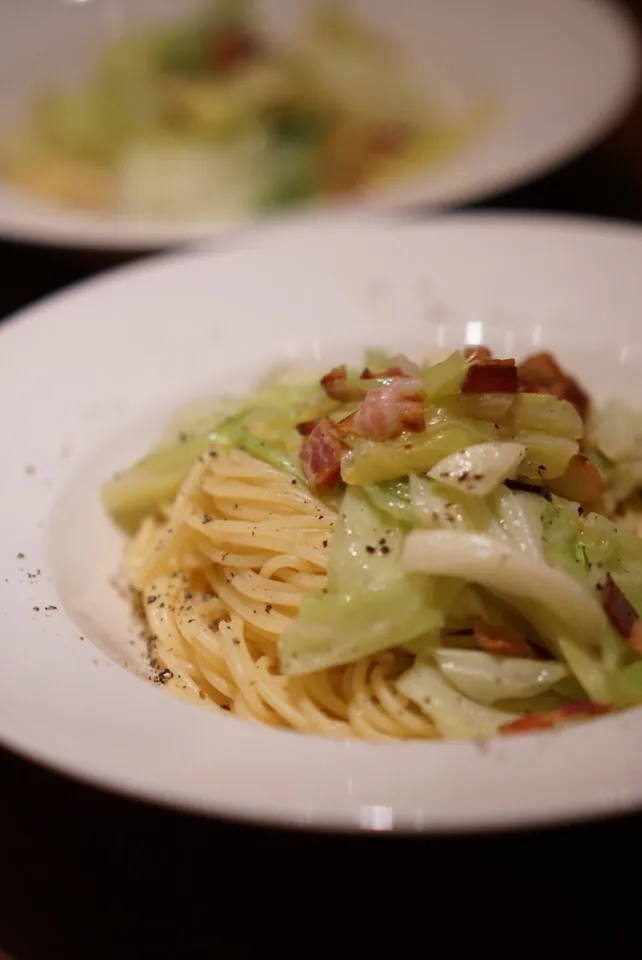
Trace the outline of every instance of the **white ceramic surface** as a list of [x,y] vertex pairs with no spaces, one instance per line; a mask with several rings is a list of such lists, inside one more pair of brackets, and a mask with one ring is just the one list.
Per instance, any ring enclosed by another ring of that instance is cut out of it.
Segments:
[[[637,80],[638,64],[636,42],[627,17],[607,0],[389,0],[343,0],[375,22],[393,38],[420,85],[441,104],[464,110],[480,96],[489,95],[497,100],[498,116],[487,132],[449,161],[362,196],[354,205],[369,212],[385,212],[415,205],[436,208],[470,201],[517,184],[568,158],[604,132],[628,102]],[[35,91],[48,84],[78,82],[92,63],[100,46],[126,28],[156,20],[183,16],[204,0],[2,0],[0,7],[0,128],[4,129],[26,111]],[[62,245],[122,248],[160,247],[230,230],[235,224],[128,220],[70,213],[0,183],[0,234]],[[257,0],[271,29],[279,35],[296,29],[298,18],[317,0]]]
[[584,378],[598,397],[616,393],[641,403],[642,231],[555,219],[457,216],[423,225],[375,227],[359,223],[327,224],[315,230],[269,226],[226,252],[195,251],[136,265],[53,298],[0,328],[0,741],[25,755],[102,786],[155,801],[214,815],[314,828],[420,831],[496,828],[573,819],[631,809],[642,802],[641,709],[555,732],[495,740],[487,744],[418,742],[387,745],[335,741],[267,729],[185,704],[135,675],[143,669],[128,609],[111,584],[123,544],[100,510],[97,488],[102,478],[150,446],[169,411],[191,399],[247,388],[273,364],[289,360],[315,364],[340,360],[367,344],[425,351],[486,341],[506,356],[547,345]]

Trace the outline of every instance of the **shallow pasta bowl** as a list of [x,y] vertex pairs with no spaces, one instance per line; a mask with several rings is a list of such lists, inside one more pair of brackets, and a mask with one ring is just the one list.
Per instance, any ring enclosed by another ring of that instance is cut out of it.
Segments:
[[484,341],[508,356],[546,345],[573,367],[598,398],[616,394],[639,402],[642,233],[634,229],[539,218],[461,216],[442,223],[380,227],[351,223],[266,228],[224,252],[201,250],[140,264],[82,286],[23,313],[0,330],[0,401],[5,412],[0,428],[0,740],[9,748],[90,783],[153,801],[211,815],[299,827],[416,832],[496,829],[595,816],[632,809],[642,803],[641,711],[631,711],[548,733],[476,742],[361,743],[276,731],[181,702],[142,679],[137,635],[128,604],[112,586],[124,544],[101,510],[97,489],[105,476],[147,449],[171,412],[186,401],[249,388],[276,364],[290,361],[319,366],[357,355],[368,345],[424,353]]

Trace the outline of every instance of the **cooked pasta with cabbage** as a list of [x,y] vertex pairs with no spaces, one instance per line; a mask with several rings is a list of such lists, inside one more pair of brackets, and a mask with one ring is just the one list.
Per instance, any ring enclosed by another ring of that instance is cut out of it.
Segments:
[[642,541],[631,527],[632,505],[642,482],[642,416],[617,403],[597,411],[583,387],[547,352],[517,362],[476,346],[431,363],[372,351],[362,367],[336,366],[320,378],[274,377],[248,397],[229,399],[179,415],[149,455],[104,483],[102,499],[111,517],[128,536],[124,569],[146,627],[154,678],[181,697],[237,717],[275,727],[335,737],[383,741],[417,738],[476,738],[548,729],[642,703]]
[[0,171],[9,182],[70,207],[135,216],[207,218],[234,218],[287,208],[330,196],[341,196],[449,157],[466,141],[481,116],[478,105],[457,118],[419,95],[415,82],[385,38],[337,3],[321,3],[299,36],[274,38],[264,29],[249,0],[219,0],[191,19],[126,34],[108,46],[89,76],[78,88],[43,91],[25,123],[0,146]]

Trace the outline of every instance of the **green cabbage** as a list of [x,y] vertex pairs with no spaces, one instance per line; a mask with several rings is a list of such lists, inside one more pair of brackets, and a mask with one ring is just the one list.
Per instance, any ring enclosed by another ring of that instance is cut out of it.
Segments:
[[425,578],[406,575],[400,562],[404,536],[399,528],[387,524],[360,491],[351,489],[346,492],[331,549],[327,593],[302,600],[298,618],[288,625],[281,636],[279,648],[282,670],[287,674],[305,673],[348,662],[387,648],[401,645],[418,637],[438,631],[444,622],[445,613],[437,597],[434,586]]

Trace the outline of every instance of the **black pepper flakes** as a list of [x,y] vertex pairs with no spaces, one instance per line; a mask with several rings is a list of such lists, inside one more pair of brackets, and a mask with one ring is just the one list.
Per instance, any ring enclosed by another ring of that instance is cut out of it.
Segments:
[[182,444],[186,443],[188,439],[188,435],[186,432],[182,431],[178,434],[178,442]]
[[215,458],[218,456],[218,452],[214,450],[210,450],[208,454],[211,458]]
[[158,598],[157,595],[149,595],[147,599],[147,604],[150,605],[156,602]]
[[366,545],[365,549],[367,553],[372,554],[376,553],[375,552],[375,547],[371,545]]
[[57,611],[57,606],[53,605],[49,605],[45,607],[45,611],[51,612],[52,611]]
[[387,545],[383,545],[380,549],[381,554],[387,555],[390,551],[390,549]]
[[21,560],[24,559],[25,559],[25,554],[21,552],[20,551],[17,555],[17,559]]
[[204,514],[201,521],[203,525],[207,524],[211,522],[212,522],[212,516],[208,514]]
[[328,544],[328,540],[326,539],[324,540],[323,540],[322,544],[324,548],[327,548]]
[[168,668],[164,668],[158,675],[158,682],[162,684],[166,683],[174,677],[173,672]]
[[294,485],[298,484],[297,483],[296,477],[291,480],[291,484]]
[[272,605],[268,603],[265,608],[265,611],[268,615],[270,613],[272,609]]
[[35,606],[32,608],[34,612],[38,612],[40,611],[40,607],[39,606]]

